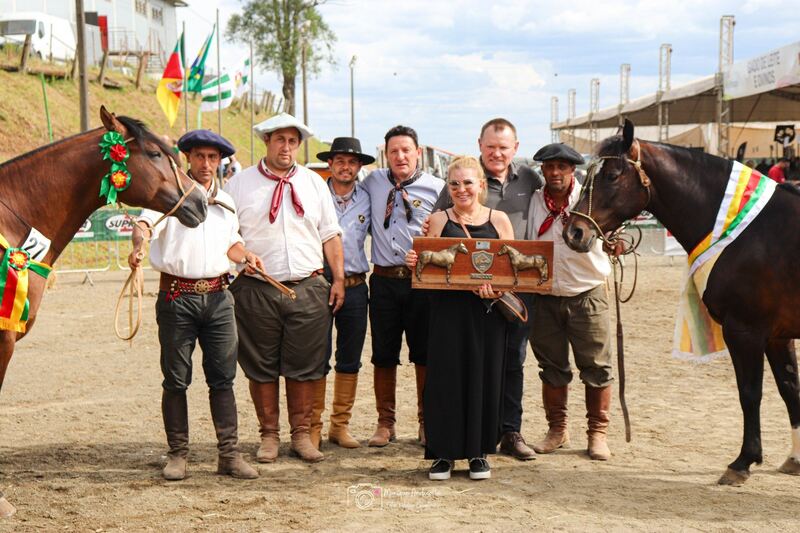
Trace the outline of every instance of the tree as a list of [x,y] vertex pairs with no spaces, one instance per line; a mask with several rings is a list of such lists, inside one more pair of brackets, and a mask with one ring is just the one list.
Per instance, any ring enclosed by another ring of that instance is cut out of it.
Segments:
[[252,40],[256,57],[265,68],[276,71],[282,78],[282,91],[289,113],[295,114],[295,96],[296,78],[301,62],[302,47],[306,45],[306,68],[308,73],[315,74],[319,72],[322,63],[335,63],[332,52],[336,37],[316,8],[326,0],[248,0],[240,14],[234,14],[229,20],[226,32],[227,40],[245,42]]

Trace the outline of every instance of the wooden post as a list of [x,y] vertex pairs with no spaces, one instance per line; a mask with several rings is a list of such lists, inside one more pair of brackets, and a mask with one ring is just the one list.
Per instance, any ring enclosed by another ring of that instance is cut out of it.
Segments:
[[26,35],[22,50],[21,60],[20,61],[20,72],[25,73],[27,72],[27,64],[30,53],[31,39],[31,35]]
[[141,83],[146,67],[149,55],[149,53],[145,52],[139,52],[138,56],[139,58],[135,84],[136,88],[139,89],[141,85]]
[[108,57],[108,50],[104,50],[103,55],[101,59],[100,72],[98,78],[98,82],[101,87],[103,86],[105,79]]

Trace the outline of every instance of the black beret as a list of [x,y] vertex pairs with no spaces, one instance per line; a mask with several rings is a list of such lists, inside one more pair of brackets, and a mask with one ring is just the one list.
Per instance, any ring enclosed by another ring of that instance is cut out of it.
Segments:
[[549,160],[563,160],[576,165],[582,164],[585,162],[583,157],[579,153],[569,146],[563,143],[553,143],[545,146],[538,150],[533,157],[534,160],[542,162]]
[[183,135],[178,141],[178,148],[185,153],[189,153],[192,148],[197,147],[210,147],[217,148],[220,152],[222,158],[229,157],[235,153],[235,149],[231,143],[221,136],[209,130],[200,129],[190,131]]

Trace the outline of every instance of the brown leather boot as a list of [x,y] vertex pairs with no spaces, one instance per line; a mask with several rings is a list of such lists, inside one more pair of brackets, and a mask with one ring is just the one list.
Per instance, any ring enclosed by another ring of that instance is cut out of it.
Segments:
[[323,460],[324,456],[312,443],[310,437],[310,427],[315,393],[316,381],[298,381],[286,378],[286,390],[287,406],[291,430],[291,451],[305,461],[315,463]]
[[611,458],[611,453],[607,443],[607,430],[610,420],[611,386],[596,388],[587,385],[585,388],[585,398],[587,411],[588,427],[587,433],[588,439],[588,453],[591,459],[605,461]]
[[279,381],[260,383],[250,380],[249,385],[250,391],[259,423],[261,442],[256,454],[256,460],[261,463],[271,463],[275,461],[278,455],[280,441],[279,436],[280,431],[279,424]]
[[528,446],[523,436],[519,432],[509,431],[504,433],[503,434],[500,443],[500,453],[512,456],[517,459],[524,461],[536,459],[536,455],[533,449]]
[[186,470],[188,450],[188,411],[186,395],[185,391],[178,392],[163,390],[162,395],[162,412],[165,431],[169,448],[167,465],[161,471],[165,480],[183,480],[186,476]]
[[395,400],[396,380],[397,366],[387,368],[374,367],[374,386],[376,402],[376,406],[378,413],[378,424],[375,432],[368,442],[368,446],[373,447],[382,447],[395,440]]
[[310,437],[312,444],[316,449],[320,449],[321,437],[323,425],[322,419],[322,415],[325,409],[326,391],[326,377],[323,377],[322,379],[315,381],[312,415],[310,429]]
[[329,437],[329,441],[344,448],[357,448],[361,446],[359,442],[350,435],[348,428],[352,408],[355,400],[358,378],[358,374],[349,374],[336,372],[335,377],[332,410],[330,418]]
[[568,386],[558,387],[551,386],[543,382],[542,385],[542,393],[544,408],[549,428],[545,437],[540,441],[532,445],[536,453],[544,454],[551,453],[559,448],[565,447],[569,447],[569,437],[567,429],[567,410]]
[[225,390],[209,390],[209,399],[211,414],[218,442],[218,474],[227,475],[240,479],[254,479],[259,476],[258,472],[245,461],[237,449],[238,441],[238,417],[234,393],[232,389]]
[[419,426],[418,433],[418,439],[423,448],[426,444],[423,404],[423,395],[426,377],[426,366],[424,365],[415,364],[416,389],[417,393],[418,419]]

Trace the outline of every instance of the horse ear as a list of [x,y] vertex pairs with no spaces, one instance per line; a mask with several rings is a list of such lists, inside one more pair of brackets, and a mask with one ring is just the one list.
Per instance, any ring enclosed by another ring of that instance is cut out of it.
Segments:
[[625,119],[624,125],[622,128],[623,143],[623,147],[626,152],[630,149],[633,143],[634,139],[634,125],[629,119]]
[[101,120],[105,128],[109,131],[114,131],[123,135],[123,137],[127,135],[127,131],[124,125],[120,121],[116,119],[115,115],[107,110],[104,105],[102,105],[100,111]]

